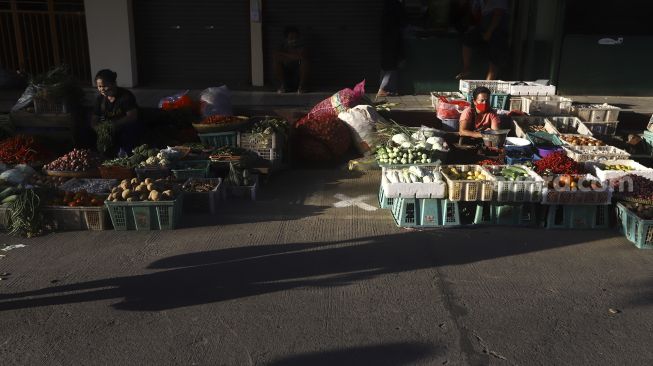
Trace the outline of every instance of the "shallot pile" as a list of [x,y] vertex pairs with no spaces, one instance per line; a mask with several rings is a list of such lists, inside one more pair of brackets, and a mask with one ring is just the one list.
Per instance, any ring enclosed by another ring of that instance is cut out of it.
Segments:
[[60,171],[81,172],[91,170],[96,168],[100,165],[100,160],[90,149],[74,149],[65,155],[60,157],[49,164],[45,165],[45,169],[53,171]]

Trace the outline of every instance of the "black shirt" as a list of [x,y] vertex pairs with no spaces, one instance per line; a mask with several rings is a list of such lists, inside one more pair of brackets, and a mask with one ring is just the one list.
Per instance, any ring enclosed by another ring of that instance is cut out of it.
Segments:
[[98,116],[98,121],[102,122],[107,121],[114,121],[125,117],[128,111],[138,108],[135,97],[130,91],[124,88],[118,87],[116,91],[115,99],[113,103],[109,101],[107,97],[100,95],[96,98],[95,107],[95,115]]

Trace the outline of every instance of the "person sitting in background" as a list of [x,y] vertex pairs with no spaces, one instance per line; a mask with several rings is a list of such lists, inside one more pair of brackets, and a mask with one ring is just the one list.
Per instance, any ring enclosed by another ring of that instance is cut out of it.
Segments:
[[480,132],[488,129],[497,130],[501,128],[501,121],[495,110],[490,107],[490,99],[491,93],[489,89],[485,87],[478,87],[472,92],[473,100],[471,106],[465,108],[461,114],[459,122],[459,135],[462,137],[483,138]]
[[495,80],[499,71],[506,66],[509,51],[508,42],[509,27],[508,10],[508,4],[507,0],[473,0],[471,6],[472,16],[476,21],[476,26],[470,28],[463,36],[463,45],[462,49],[463,65],[463,70],[456,77],[456,79],[467,79],[471,72],[472,62],[472,54],[474,50],[482,50],[486,51],[489,59],[489,66],[486,78],[488,80]]
[[284,31],[284,42],[274,54],[273,60],[275,76],[280,86],[277,92],[282,93],[295,89],[295,85],[298,94],[306,91],[306,84],[308,77],[309,65],[307,49],[304,43],[300,39],[300,33],[298,29],[294,27],[287,27]]
[[98,132],[98,127],[103,123],[108,123],[112,124],[115,136],[117,139],[114,144],[126,151],[130,151],[136,146],[140,145],[140,137],[142,131],[142,127],[138,120],[138,108],[135,97],[129,90],[117,86],[117,73],[107,69],[102,69],[95,76],[96,86],[99,94],[95,101],[94,111],[91,122],[91,127]]

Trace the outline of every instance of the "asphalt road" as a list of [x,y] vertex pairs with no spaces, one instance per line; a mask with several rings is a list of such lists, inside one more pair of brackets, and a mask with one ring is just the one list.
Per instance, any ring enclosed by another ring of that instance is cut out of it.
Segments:
[[1,236],[0,244],[27,244],[22,248],[0,253],[0,273],[7,273],[0,283],[0,357],[2,365],[558,365],[653,365],[651,334],[653,327],[653,251],[638,250],[615,230],[565,231],[485,227],[459,229],[409,230],[396,228],[388,210],[373,210],[366,205],[333,207],[344,195],[375,206],[379,173],[354,173],[332,170],[302,170],[285,172],[268,182],[258,202],[227,201],[217,216],[186,216],[183,229],[164,232],[68,232],[28,240]]

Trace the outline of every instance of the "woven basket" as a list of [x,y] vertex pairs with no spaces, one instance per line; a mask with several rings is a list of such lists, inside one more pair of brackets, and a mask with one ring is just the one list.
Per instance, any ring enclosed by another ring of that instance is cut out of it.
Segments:
[[92,170],[76,172],[72,171],[62,171],[44,170],[45,174],[49,176],[59,177],[76,178],[92,178],[100,176],[99,169],[92,169]]
[[235,116],[239,120],[236,122],[220,124],[193,124],[194,129],[199,133],[213,133],[233,131],[245,127],[250,123],[250,119],[248,117],[240,116]]
[[117,179],[119,180],[132,178],[136,176],[134,169],[125,167],[117,166],[99,166],[100,176],[104,179]]

